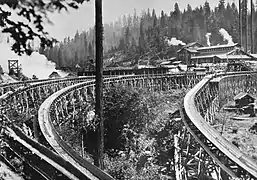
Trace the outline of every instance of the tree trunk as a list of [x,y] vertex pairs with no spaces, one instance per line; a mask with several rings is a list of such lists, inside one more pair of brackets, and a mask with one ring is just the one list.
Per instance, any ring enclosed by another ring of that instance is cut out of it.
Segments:
[[95,90],[96,96],[96,104],[95,108],[96,116],[98,123],[98,129],[97,127],[98,133],[98,138],[97,161],[95,165],[103,169],[103,160],[104,140],[104,133],[103,112],[103,107],[102,109],[103,101],[103,35],[102,14],[102,0],[95,0],[95,45],[96,49],[95,53],[96,59],[96,86]]

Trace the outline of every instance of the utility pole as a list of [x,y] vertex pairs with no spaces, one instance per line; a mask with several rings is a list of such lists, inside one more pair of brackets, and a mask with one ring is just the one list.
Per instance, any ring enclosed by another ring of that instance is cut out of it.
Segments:
[[246,53],[248,49],[248,29],[247,12],[247,0],[239,0],[239,29],[241,45],[243,48]]
[[104,140],[104,134],[103,103],[103,34],[102,13],[102,0],[95,0],[95,45],[96,49],[95,53],[96,59],[96,89],[95,87],[96,102],[95,109],[98,127],[97,128],[98,137],[97,148],[97,161],[95,165],[103,169],[104,163],[103,165],[103,160]]
[[253,24],[253,19],[254,21],[253,17],[255,17],[253,15],[254,11],[254,7],[253,0],[251,0],[251,9],[250,22],[250,26],[251,40],[251,53],[254,53],[254,39]]
[[241,12],[242,7],[241,0],[239,0],[239,43],[241,46],[242,47],[243,47],[242,40],[242,21],[241,23],[242,17],[242,10]]
[[243,6],[242,19],[243,17],[242,24],[243,32],[244,36],[242,37],[244,37],[245,45],[245,52],[249,51],[248,50],[248,20],[247,13],[248,7],[247,9],[248,0],[243,0]]

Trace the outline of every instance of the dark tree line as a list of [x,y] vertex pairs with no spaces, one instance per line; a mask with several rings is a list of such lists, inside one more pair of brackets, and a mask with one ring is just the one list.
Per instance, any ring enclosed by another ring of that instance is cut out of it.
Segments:
[[[49,60],[53,61],[57,64],[57,68],[64,67],[76,67],[76,65],[83,66],[90,66],[90,64],[92,64],[90,60],[92,60],[95,55],[95,43],[93,37],[94,37],[93,32],[95,31],[91,30],[90,29],[90,33],[85,33],[87,32],[79,33],[77,31],[73,39],[69,37],[65,38],[63,42],[60,42],[51,48],[47,48],[44,50],[41,49],[40,52],[44,54]],[[92,37],[91,39],[89,38]]]
[[[131,64],[136,64],[139,58],[151,57],[155,56],[155,59],[162,58],[167,55],[167,51],[172,49],[165,39],[170,39],[174,37],[186,43],[192,42],[196,41],[204,45],[207,45],[206,33],[211,33],[210,39],[211,45],[222,44],[227,43],[219,32],[222,27],[232,36],[234,43],[239,42],[239,16],[238,9],[234,3],[230,4],[230,3],[225,4],[225,0],[220,0],[218,6],[214,8],[210,7],[208,2],[206,1],[203,6],[197,7],[194,9],[189,5],[182,12],[180,9],[178,4],[176,3],[172,11],[168,14],[161,10],[160,16],[156,14],[156,10],[150,10],[142,11],[140,16],[135,12],[131,15],[124,16],[113,22],[104,25],[104,46],[105,56],[108,57],[113,56],[115,52],[119,52],[123,54],[123,58],[128,60],[135,61]],[[94,59],[94,29],[92,28],[85,32],[79,33],[77,32],[73,38],[69,37],[65,38],[64,41],[56,45],[52,48],[46,49],[43,53],[51,60],[57,63],[57,67],[73,67],[77,64],[84,67],[89,67],[89,60]],[[256,26],[257,18],[257,13],[255,10],[254,13],[254,36],[257,36],[257,30]],[[174,56],[176,51],[174,50],[167,56]],[[257,50],[257,41],[255,41],[255,53]]]

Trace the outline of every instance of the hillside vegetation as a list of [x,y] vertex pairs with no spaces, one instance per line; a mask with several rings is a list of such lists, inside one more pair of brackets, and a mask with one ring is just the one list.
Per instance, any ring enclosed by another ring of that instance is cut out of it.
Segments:
[[[185,10],[180,10],[179,5],[177,2],[170,12],[158,12],[149,9],[141,12],[140,17],[136,11],[130,15],[124,16],[113,22],[104,25],[104,40],[105,60],[105,66],[117,64],[121,66],[132,66],[143,60],[146,63],[154,65],[158,59],[168,58],[174,56],[178,48],[185,43],[197,41],[203,45],[207,45],[207,34],[211,45],[223,44],[227,43],[220,31],[221,27],[228,32],[227,38],[232,38],[234,42],[239,42],[239,37],[238,10],[234,2],[226,4],[224,0],[220,0],[216,7],[212,9],[207,1],[201,6],[193,9],[189,4]],[[45,54],[47,58],[57,63],[57,67],[75,67],[76,63],[85,68],[90,67],[89,59],[94,59],[95,48],[94,33],[94,27],[81,33],[77,32],[74,37],[68,37],[52,48],[43,50],[41,48],[41,53]],[[257,12],[253,11],[254,23],[257,23]],[[257,31],[256,24],[254,24],[254,35],[257,36]],[[253,41],[256,43],[254,48],[257,48],[257,41]]]
[[[124,180],[125,179],[161,179],[168,176],[174,178],[174,168],[173,164],[174,150],[173,138],[182,125],[181,121],[175,121],[173,113],[177,111],[180,103],[186,92],[183,90],[173,90],[165,92],[151,92],[144,90],[135,90],[119,86],[110,88],[104,92],[104,113],[105,143],[104,158],[105,166],[104,170],[116,179]],[[81,136],[83,136],[83,144],[85,152],[84,158],[85,158],[93,163],[93,158],[97,148],[96,139],[97,135],[96,128],[96,122],[93,120],[82,118],[86,115],[80,112],[81,116],[75,117],[76,121],[76,125],[68,122],[57,128],[63,139],[80,154],[82,153],[81,144]]]

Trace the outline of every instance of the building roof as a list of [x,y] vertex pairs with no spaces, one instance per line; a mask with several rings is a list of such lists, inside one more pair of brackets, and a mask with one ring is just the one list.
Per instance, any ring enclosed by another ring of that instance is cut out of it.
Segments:
[[176,57],[172,57],[167,60],[171,61],[176,60]]
[[192,49],[186,48],[186,50],[192,53],[198,53],[198,51],[194,49]]
[[246,60],[252,59],[252,56],[248,55],[230,55],[226,53],[222,53],[218,54],[213,54],[203,55],[191,57],[191,59],[195,59],[208,58],[212,58],[216,57],[220,59],[231,59],[229,60],[234,59],[248,59]]
[[196,68],[192,68],[197,71],[198,69],[199,71],[204,70],[205,72],[206,68],[202,67],[194,67]]
[[255,58],[257,58],[257,54],[249,54]]
[[136,68],[140,69],[147,68],[155,68],[155,66],[149,65],[136,65]]
[[170,61],[163,61],[165,62],[161,62],[160,65],[165,65],[173,63]]
[[49,75],[49,78],[60,78],[61,76],[55,71],[53,72]]
[[229,44],[223,45],[218,45],[205,47],[201,47],[196,50],[200,51],[198,50],[202,51],[200,50],[213,49],[218,48],[219,50],[219,48],[234,47],[240,45],[237,43],[233,44]]
[[252,99],[256,99],[249,94],[244,92],[242,92],[238,94],[234,97],[234,100],[239,100],[246,96],[248,96],[252,98]]
[[179,64],[183,61],[175,61],[173,62],[171,63],[173,64]]
[[197,42],[192,42],[190,43],[189,43],[184,46],[183,47],[183,48],[187,48],[192,46],[196,44],[197,44],[202,47],[203,47],[203,45]]
[[217,55],[211,54],[209,55],[204,55],[200,56],[202,55],[198,56],[191,57],[191,59],[195,59],[208,58],[212,58]]
[[131,70],[134,68],[132,67],[124,67],[120,66],[118,67],[108,67],[104,68],[105,71],[116,70]]
[[218,58],[223,59],[252,59],[250,56],[246,55],[231,55],[224,54],[220,55],[216,55]]
[[[201,47],[203,47],[203,45],[197,42],[191,42],[193,43],[189,43],[187,44],[177,51],[178,52],[179,52],[184,49],[187,49],[185,50],[189,51],[194,49],[190,49],[190,47],[196,45],[196,44],[200,46]],[[197,51],[196,50],[196,52],[197,52]]]
[[164,66],[171,69],[175,69],[179,67],[175,65],[174,65],[166,65]]

